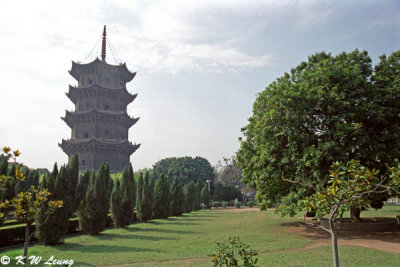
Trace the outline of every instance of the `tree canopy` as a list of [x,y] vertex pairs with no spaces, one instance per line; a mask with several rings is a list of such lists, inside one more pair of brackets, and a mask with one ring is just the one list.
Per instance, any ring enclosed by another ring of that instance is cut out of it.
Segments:
[[[265,90],[259,94],[253,106],[253,114],[249,119],[249,124],[242,129],[244,137],[237,155],[239,165],[242,169],[243,181],[258,190],[257,198],[262,208],[270,207],[282,200],[282,197],[289,197],[292,204],[306,195],[312,194],[309,189],[284,181],[283,177],[292,180],[318,182],[322,185],[326,185],[329,179],[329,169],[332,163],[338,161],[346,162],[357,159],[364,167],[386,170],[385,164],[391,165],[400,155],[400,50],[387,57],[383,55],[374,69],[367,52],[356,50],[350,53],[342,53],[336,56],[323,52],[310,56],[307,61],[302,63],[267,86]],[[370,194],[371,205],[378,208],[388,195],[383,198]]]
[[161,175],[165,175],[168,179],[169,183],[172,184],[174,177],[178,177],[183,185],[191,181],[195,182],[200,181],[204,184],[206,180],[214,180],[214,175],[213,168],[207,159],[200,157],[194,157],[196,158],[188,157],[173,157],[169,158],[163,159],[154,164],[153,168],[153,172],[155,177],[161,177]]

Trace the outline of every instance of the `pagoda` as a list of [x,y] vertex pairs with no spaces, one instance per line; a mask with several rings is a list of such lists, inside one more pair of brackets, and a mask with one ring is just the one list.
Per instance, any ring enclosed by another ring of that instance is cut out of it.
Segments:
[[69,72],[73,78],[77,80],[78,86],[69,86],[69,90],[66,94],[70,100],[74,103],[75,109],[73,112],[67,111],[65,117],[61,117],[71,129],[71,137],[68,141],[63,139],[59,145],[69,158],[77,153],[79,160],[79,170],[84,171],[88,170],[97,171],[103,163],[108,163],[111,172],[119,172],[129,165],[130,161],[130,155],[138,149],[140,145],[133,144],[128,141],[128,134],[129,128],[135,124],[139,118],[130,117],[127,113],[127,105],[135,99],[137,94],[131,95],[126,88],[126,84],[134,78],[137,73],[128,71],[126,64],[114,65],[106,63],[106,26],[104,26],[102,39],[101,60],[97,57],[94,61],[87,64],[83,64],[72,62],[72,67]]

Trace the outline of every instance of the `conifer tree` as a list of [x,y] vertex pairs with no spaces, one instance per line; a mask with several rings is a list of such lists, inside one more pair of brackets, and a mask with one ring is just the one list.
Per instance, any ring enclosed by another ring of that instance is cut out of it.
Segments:
[[203,188],[201,192],[201,203],[203,203],[205,208],[210,208],[211,206],[211,196],[209,191],[208,188],[207,183]]
[[[150,176],[149,177],[149,181],[150,179],[149,186],[149,199],[151,199],[151,203],[150,208],[151,206],[151,211],[155,210],[154,209],[154,191],[155,187],[154,178]],[[153,211],[151,214],[151,218],[153,218]]]
[[111,209],[111,214],[114,224],[116,228],[120,228],[125,226],[123,222],[122,198],[121,185],[120,179],[116,179],[111,196],[110,201],[111,201],[110,205]]
[[123,221],[122,219],[123,224],[122,227],[130,224],[132,220],[133,214],[132,209],[133,211],[133,200],[132,202],[134,192],[131,190],[132,186],[132,182],[128,168],[127,170],[126,168],[123,172],[121,184],[120,189],[121,198],[121,202]]
[[77,191],[77,186],[79,179],[79,159],[77,154],[74,154],[70,160],[67,167],[69,179],[67,187],[67,189],[73,200],[74,200],[71,206],[70,215],[71,216],[77,210],[79,203],[79,202],[76,196],[77,194],[76,189]]
[[175,177],[174,181],[171,188],[171,198],[170,207],[171,215],[175,216],[179,216],[183,214],[184,208],[184,203],[185,197],[184,195],[182,186],[178,178]]
[[186,184],[185,189],[185,212],[187,213],[192,211],[193,209],[194,196],[194,192],[195,188],[194,183],[192,180],[191,182]]
[[151,191],[152,191],[149,175],[148,171],[146,171],[144,178],[144,182],[142,194],[143,204],[142,219],[143,221],[147,221],[151,219],[152,215],[152,201],[153,203],[152,195],[153,195]]
[[111,180],[109,173],[109,169],[107,164],[103,164],[99,170],[98,174],[92,173],[90,178],[88,187],[84,198],[81,202],[78,209],[78,215],[81,229],[92,234],[98,234],[103,230],[105,226],[109,208],[110,202],[108,193]]
[[[12,200],[16,195],[15,193],[16,179],[11,179],[7,181],[5,185],[5,191],[0,202],[4,202],[6,200]],[[16,164],[11,164],[11,167],[8,169],[7,176],[11,177],[15,177],[16,168]]]
[[8,157],[6,156],[4,156],[3,159],[0,164],[0,175],[7,175],[8,167]]
[[136,197],[137,195],[136,202],[136,216],[138,221],[143,221],[143,209],[144,211],[143,199],[142,194],[144,186],[143,175],[144,174],[140,173],[137,185],[137,188],[136,193],[137,191]]
[[137,192],[136,193],[137,189],[136,181],[135,181],[133,169],[131,163],[128,170],[129,178],[130,184],[129,182],[130,188],[131,193],[132,191],[132,214],[133,212],[132,218],[132,222],[135,221],[136,218],[135,213],[136,202]]
[[167,218],[170,214],[170,209],[169,211],[170,206],[169,197],[170,192],[169,191],[169,185],[167,179],[164,175],[160,175],[162,176],[157,180],[155,187],[154,194],[154,201],[153,218]]
[[195,211],[200,210],[201,208],[201,188],[198,182],[194,184],[194,193],[193,202],[193,206],[192,210]]
[[76,195],[75,197],[79,207],[80,202],[84,199],[88,187],[91,174],[91,172],[90,171],[86,171],[81,175],[79,177],[78,183],[76,189]]
[[[47,188],[50,193],[49,200],[54,200],[58,199],[63,201],[63,206],[57,209],[52,214],[48,215],[48,203],[43,203],[39,211],[39,215],[36,221],[36,231],[35,233],[36,237],[46,245],[54,245],[62,241],[63,237],[68,232],[69,219],[68,215],[72,201],[71,197],[68,194],[66,188],[68,181],[68,172],[66,167],[62,166],[59,173],[53,170],[51,174],[43,179],[41,185],[38,186],[41,188]],[[53,175],[54,173],[58,173],[57,176]]]

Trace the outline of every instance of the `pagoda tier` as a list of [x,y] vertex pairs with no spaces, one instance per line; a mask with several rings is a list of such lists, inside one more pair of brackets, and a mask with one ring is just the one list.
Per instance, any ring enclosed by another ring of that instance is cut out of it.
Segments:
[[105,72],[112,73],[115,78],[119,78],[123,84],[130,82],[135,76],[137,72],[130,72],[127,68],[125,63],[118,65],[112,65],[102,61],[97,57],[95,60],[89,63],[85,64],[77,63],[72,60],[72,67],[69,72],[76,80],[80,80],[83,75],[93,73],[100,73]]
[[126,105],[132,102],[137,96],[137,94],[130,94],[127,90],[125,86],[120,88],[115,89],[109,88],[104,87],[98,84],[93,84],[87,87],[80,87],[69,86],[69,92],[66,94],[71,101],[75,104],[80,100],[88,98],[105,98],[118,100]]
[[91,123],[89,124],[100,123],[105,123],[111,125],[120,125],[129,128],[135,124],[140,118],[133,118],[129,116],[126,112],[116,112],[104,111],[93,109],[89,111],[82,111],[74,112],[66,111],[66,115],[62,118],[66,123],[71,128],[78,124]]
[[78,152],[108,152],[106,151],[115,152],[120,152],[127,155],[130,155],[136,151],[140,146],[140,144],[133,144],[126,140],[117,141],[113,141],[95,138],[84,140],[68,140],[62,139],[62,141],[59,145],[63,150],[66,154],[71,155]]

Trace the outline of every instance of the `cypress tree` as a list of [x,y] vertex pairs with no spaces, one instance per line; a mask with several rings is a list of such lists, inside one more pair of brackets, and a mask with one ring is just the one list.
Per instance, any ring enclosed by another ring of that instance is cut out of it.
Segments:
[[[15,192],[15,188],[16,184],[17,183],[15,179],[10,179],[6,182],[5,187],[6,188],[4,194],[2,197],[1,202],[3,202],[6,200],[11,200],[16,196]],[[15,164],[11,164],[11,166],[8,170],[7,175],[11,177],[15,177],[16,166]]]
[[144,174],[140,173],[137,185],[137,188],[136,193],[137,191],[136,197],[137,195],[136,202],[136,212],[137,220],[139,221],[143,221],[143,212],[144,208],[143,201],[143,193],[142,195],[144,185],[143,176],[143,175]]
[[113,190],[111,194],[111,200],[110,198],[111,204],[110,203],[111,208],[111,214],[115,227],[118,228],[124,227],[123,219],[122,200],[121,184],[119,179],[116,179],[116,181],[114,184]]
[[211,196],[209,191],[208,188],[207,183],[203,188],[201,192],[201,203],[203,203],[205,208],[210,208],[211,206]]
[[8,157],[3,157],[3,159],[0,164],[0,175],[7,175],[8,167]]
[[169,185],[167,180],[165,176],[161,174],[161,176],[157,181],[155,186],[154,195],[154,202],[153,217],[156,218],[167,218],[170,214],[170,209],[169,211],[170,206],[169,197],[170,192],[169,191]]
[[68,179],[68,170],[63,166],[57,176],[53,174],[59,171],[54,171],[49,175],[44,178],[39,186],[41,188],[47,188],[53,194],[49,196],[50,200],[63,200],[63,207],[56,209],[54,213],[48,215],[48,203],[44,203],[41,207],[36,225],[36,229],[35,233],[36,237],[46,245],[54,245],[60,242],[68,231],[69,219],[68,215],[72,201],[72,197],[68,195],[67,187]]
[[185,196],[184,195],[182,186],[179,179],[175,177],[175,178],[172,185],[171,192],[171,198],[170,207],[171,215],[175,216],[179,216],[183,214],[184,208],[184,200]]
[[[149,177],[150,180],[149,185],[149,199],[151,199],[151,203],[150,205],[151,211],[155,210],[154,209],[154,187],[155,189],[154,179],[153,177]],[[153,217],[153,212],[152,211],[151,217],[152,219]]]
[[89,182],[85,196],[81,202],[78,209],[78,215],[81,229],[92,234],[99,234],[104,228],[106,224],[107,220],[110,203],[108,191],[111,183],[111,179],[109,173],[109,168],[107,164],[103,164],[100,168],[98,174],[92,173]]
[[151,219],[152,215],[152,201],[153,203],[152,194],[152,190],[149,175],[149,174],[146,170],[146,173],[144,177],[144,182],[143,189],[142,193],[143,205],[142,217],[143,221],[147,221]]
[[200,210],[201,208],[201,189],[199,184],[198,182],[194,184],[194,193],[193,202],[193,206],[192,210],[195,211]]
[[132,209],[133,211],[133,193],[131,189],[132,183],[131,177],[128,169],[125,169],[123,173],[122,178],[120,189],[121,195],[121,202],[123,221],[122,219],[123,225],[121,226],[125,226],[130,224],[132,220],[133,214]]
[[79,176],[78,183],[76,189],[76,194],[75,198],[79,208],[80,202],[84,199],[88,187],[91,174],[90,171],[86,171],[86,172]]
[[133,169],[131,164],[130,163],[128,171],[129,177],[129,183],[132,199],[132,222],[135,221],[136,218],[135,217],[136,197],[137,193],[136,194],[137,186],[135,181]]
[[76,196],[77,194],[76,189],[77,191],[77,186],[79,179],[79,162],[78,155],[74,154],[70,160],[67,167],[69,179],[67,187],[69,187],[67,189],[73,200],[73,202],[71,206],[70,215],[71,216],[77,210],[79,203],[79,201]]
[[187,213],[192,211],[193,210],[194,194],[195,188],[194,183],[192,180],[191,182],[186,184],[185,189],[185,212]]

